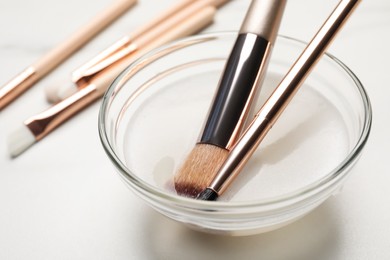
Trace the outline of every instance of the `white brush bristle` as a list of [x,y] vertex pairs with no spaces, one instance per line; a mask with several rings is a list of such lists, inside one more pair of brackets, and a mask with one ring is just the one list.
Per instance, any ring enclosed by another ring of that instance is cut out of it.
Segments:
[[57,84],[51,84],[46,87],[45,90],[46,99],[51,103],[56,103],[68,97],[78,91],[77,85],[75,83],[71,82],[71,83],[63,81]]
[[7,139],[8,149],[9,153],[11,157],[15,157],[19,155],[36,142],[35,135],[34,137],[33,133],[24,125],[18,129],[10,134]]

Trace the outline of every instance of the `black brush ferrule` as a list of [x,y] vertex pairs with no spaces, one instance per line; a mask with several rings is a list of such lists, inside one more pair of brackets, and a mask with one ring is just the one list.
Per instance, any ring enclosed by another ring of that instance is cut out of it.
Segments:
[[214,189],[207,188],[200,193],[198,195],[196,198],[198,200],[213,201],[217,200],[218,196],[218,193],[213,190]]
[[241,121],[244,113],[248,113],[244,108],[248,108],[247,103],[250,96],[257,82],[259,72],[267,59],[268,50],[270,43],[265,39],[255,34],[247,33],[238,36],[225,66],[224,71],[219,82],[219,85],[210,109],[204,129],[200,139],[199,143],[203,143],[216,145],[220,147],[226,148],[234,133],[237,132],[236,127],[242,128],[239,124]]

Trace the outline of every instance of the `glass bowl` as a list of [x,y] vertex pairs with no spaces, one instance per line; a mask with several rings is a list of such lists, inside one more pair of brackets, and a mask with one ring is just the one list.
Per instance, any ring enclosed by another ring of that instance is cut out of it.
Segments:
[[[338,191],[360,156],[370,132],[372,112],[368,96],[358,78],[339,60],[328,54],[322,58],[236,180],[218,200],[213,202],[195,200],[177,195],[172,187],[172,180],[175,172],[191,149],[195,146],[226,59],[236,38],[236,33],[221,33],[189,37],[164,46],[149,53],[130,65],[113,83],[105,94],[99,116],[99,133],[104,148],[123,181],[132,191],[160,213],[196,229],[207,232],[232,235],[247,235],[269,231],[283,226],[305,215]],[[291,38],[279,36],[273,51],[266,78],[258,99],[253,105],[257,110],[275,87],[307,44]]]

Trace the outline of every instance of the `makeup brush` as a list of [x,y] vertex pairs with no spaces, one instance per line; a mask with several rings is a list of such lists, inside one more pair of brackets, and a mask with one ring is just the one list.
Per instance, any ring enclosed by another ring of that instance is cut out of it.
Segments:
[[[20,154],[33,144],[43,138],[60,125],[70,118],[93,102],[102,97],[108,86],[112,82],[113,78],[126,68],[132,61],[154,48],[171,41],[197,32],[212,22],[214,15],[216,11],[214,7],[208,6],[194,13],[187,15],[185,19],[177,23],[168,31],[164,30],[164,34],[160,34],[160,26],[154,27],[154,34],[152,31],[137,39],[143,43],[143,48],[129,56],[114,65],[109,67],[105,73],[100,73],[99,77],[95,77],[89,84],[74,94],[58,103],[47,110],[32,117],[25,121],[22,126],[8,137],[8,147],[10,155],[14,157]],[[154,37],[155,32],[160,37]]]
[[0,111],[29,88],[55,68],[77,50],[85,44],[99,32],[106,27],[137,2],[134,0],[119,0],[101,12],[88,23],[75,32],[74,34],[56,47],[47,53],[36,62],[27,68],[13,79],[3,86],[0,90]]
[[177,193],[184,196],[193,197],[206,188],[227,156],[230,149],[240,135],[250,109],[250,105],[255,97],[257,91],[262,83],[271,52],[281,20],[286,0],[252,0],[236,40],[227,61],[216,91],[201,138],[189,154],[182,165],[174,176],[174,186]]
[[203,200],[215,200],[225,191],[228,186],[239,173],[261,142],[271,128],[279,117],[320,58],[335,36],[359,2],[359,0],[342,0],[337,6],[291,68],[271,95],[258,112],[253,120],[242,136],[230,152],[227,158],[219,170],[217,174],[209,186],[199,194],[198,199]]
[[[169,30],[175,24],[186,18],[189,14],[208,6],[213,6],[217,7],[227,2],[228,0],[184,0],[179,2],[161,14],[150,22],[135,31],[130,35],[125,36],[121,39],[89,61],[78,68],[72,73],[72,80],[68,83],[52,84],[45,89],[47,100],[52,103],[55,103],[67,97],[76,92],[80,89],[88,85],[91,80],[98,74],[108,67],[111,66],[126,56],[131,54],[142,48],[142,44],[139,43],[138,38],[152,30],[157,26],[161,26],[161,24],[165,24],[165,30]],[[154,34],[156,38],[159,35]],[[174,19],[171,17],[177,17]]]

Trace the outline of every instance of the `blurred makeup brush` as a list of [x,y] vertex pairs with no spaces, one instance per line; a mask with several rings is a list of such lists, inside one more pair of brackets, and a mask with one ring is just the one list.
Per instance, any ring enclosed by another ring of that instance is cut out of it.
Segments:
[[240,135],[250,109],[250,105],[262,83],[271,52],[281,20],[286,0],[253,0],[251,3],[221,77],[217,91],[214,97],[208,117],[200,139],[177,172],[174,178],[174,186],[177,193],[184,196],[193,197],[206,188],[227,156],[229,151]]
[[335,36],[359,2],[359,0],[342,0],[337,6],[305,49],[268,99],[256,115],[254,119],[231,151],[215,177],[209,186],[198,195],[198,200],[215,200],[220,196],[239,173],[261,142],[271,128],[279,117],[320,58]]
[[102,97],[108,86],[112,82],[113,78],[126,68],[132,61],[154,48],[171,41],[199,31],[212,22],[215,11],[215,7],[208,6],[193,13],[187,13],[185,19],[179,20],[168,30],[164,29],[161,35],[162,25],[157,26],[151,31],[141,37],[137,38],[144,48],[123,59],[108,68],[104,73],[100,73],[98,77],[96,77],[87,85],[74,94],[51,107],[47,110],[26,120],[21,128],[11,134],[8,138],[8,147],[10,155],[14,157],[20,154],[33,144],[43,138],[60,125],[93,102]]
[[77,50],[85,44],[99,32],[106,27],[137,2],[134,0],[119,0],[114,3],[96,16],[88,23],[75,32],[74,34],[56,47],[47,53],[36,62],[27,68],[13,79],[3,86],[0,90],[0,111],[25,91],[42,78],[55,68]]
[[[155,27],[163,24],[166,27],[161,27],[161,33],[165,30],[169,30],[174,24],[183,19],[190,14],[207,6],[213,6],[217,7],[227,2],[229,0],[182,0],[161,14],[156,18],[147,24],[138,29],[131,34],[124,37],[89,61],[78,68],[72,73],[72,79],[70,83],[50,84],[45,90],[47,100],[52,103],[55,103],[71,95],[87,85],[100,73],[122,59],[126,56],[130,55],[143,47],[142,46],[137,38],[141,37],[142,38],[144,34],[154,30]],[[158,37],[158,34],[154,34],[154,37]],[[176,17],[176,19],[172,19],[172,17]]]

